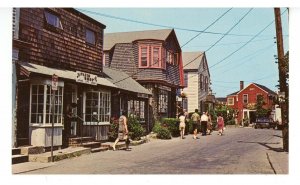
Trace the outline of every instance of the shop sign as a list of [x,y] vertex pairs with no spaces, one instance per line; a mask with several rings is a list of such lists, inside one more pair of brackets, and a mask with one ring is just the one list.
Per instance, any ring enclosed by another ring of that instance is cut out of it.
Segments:
[[97,85],[97,75],[86,73],[87,72],[76,71],[76,82],[77,82],[93,85]]
[[52,76],[52,83],[51,87],[52,85],[52,90],[55,91],[57,90],[58,84],[58,76],[54,74]]

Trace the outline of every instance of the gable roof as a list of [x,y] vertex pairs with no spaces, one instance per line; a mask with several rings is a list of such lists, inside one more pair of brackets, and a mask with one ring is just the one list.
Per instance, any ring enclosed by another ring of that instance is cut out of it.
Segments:
[[278,95],[276,93],[265,86],[255,83],[252,84],[254,84],[262,89],[270,94],[274,95]]
[[120,89],[132,92],[145,94],[150,95],[152,94],[145,88],[136,81],[133,79],[128,75],[126,73],[119,70],[114,69],[107,67],[103,67],[103,72],[107,77],[106,79],[113,83],[115,85]]
[[241,91],[237,91],[228,95],[226,96],[231,96],[236,95]]
[[[204,56],[204,52],[198,51],[196,52],[182,52],[182,58],[184,69],[185,70],[196,69],[196,71],[199,67]],[[192,61],[194,62],[191,62]]]
[[106,33],[104,36],[104,43],[103,50],[110,50],[115,44],[120,43],[131,43],[136,40],[150,39],[159,40],[166,40],[173,30],[174,29],[162,29],[158,30],[150,30],[138,31],[126,32]]

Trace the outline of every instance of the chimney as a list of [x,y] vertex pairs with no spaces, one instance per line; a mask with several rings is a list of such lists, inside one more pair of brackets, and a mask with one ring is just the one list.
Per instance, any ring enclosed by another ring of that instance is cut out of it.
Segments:
[[240,90],[244,89],[244,81],[240,81]]

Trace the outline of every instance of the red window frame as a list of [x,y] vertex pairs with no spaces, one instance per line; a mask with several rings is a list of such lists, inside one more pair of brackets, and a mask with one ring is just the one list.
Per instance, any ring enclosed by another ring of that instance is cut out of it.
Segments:
[[[149,57],[149,46],[147,45],[140,45],[139,48],[139,68],[148,68],[149,66],[149,60],[150,62]],[[147,65],[142,65],[142,49],[145,49],[146,47],[146,56],[147,54],[146,59]]]

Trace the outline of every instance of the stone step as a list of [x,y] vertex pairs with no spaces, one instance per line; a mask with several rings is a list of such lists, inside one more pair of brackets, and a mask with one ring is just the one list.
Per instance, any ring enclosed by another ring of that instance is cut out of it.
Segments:
[[12,164],[15,164],[27,162],[29,161],[29,159],[28,155],[24,155],[20,154],[21,155],[13,155],[12,158]]
[[91,149],[91,151],[92,153],[106,151],[110,149],[107,147],[102,147],[104,146],[97,148],[95,148]]
[[12,148],[12,155],[20,155],[21,153],[21,149],[19,148]]
[[82,143],[82,146],[86,148],[97,148],[101,146],[101,143],[99,142],[85,142],[87,143]]
[[94,137],[75,137],[73,138],[69,138],[69,145],[74,145],[83,143],[87,142],[91,142],[94,141]]

